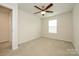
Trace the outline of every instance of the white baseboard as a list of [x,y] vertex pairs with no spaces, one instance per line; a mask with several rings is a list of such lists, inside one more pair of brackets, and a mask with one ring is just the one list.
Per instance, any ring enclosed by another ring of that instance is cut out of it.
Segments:
[[0,41],[0,43],[7,42],[9,42],[9,40],[4,40],[6,41]]
[[18,46],[19,45],[20,45],[27,42],[40,38],[41,37],[37,37],[37,38],[30,39],[25,41],[19,42]]
[[54,39],[64,41],[73,43],[71,41],[67,41],[62,39],[53,38],[44,36],[40,36],[43,37],[51,39]]

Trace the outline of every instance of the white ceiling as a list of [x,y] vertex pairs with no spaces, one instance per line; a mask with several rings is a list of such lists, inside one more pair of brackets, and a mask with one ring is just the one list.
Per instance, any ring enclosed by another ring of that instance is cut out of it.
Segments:
[[[55,12],[53,13],[46,13],[44,17],[47,17],[56,15],[61,14],[66,12],[71,11],[74,5],[73,3],[54,3],[53,7],[52,7],[47,10],[53,10]],[[43,6],[42,5],[46,6],[50,3],[19,3],[18,5],[20,9],[22,9],[27,12],[39,17],[43,17],[40,13],[38,14],[33,14],[34,12],[41,11],[37,9],[33,6],[37,5],[39,7]]]

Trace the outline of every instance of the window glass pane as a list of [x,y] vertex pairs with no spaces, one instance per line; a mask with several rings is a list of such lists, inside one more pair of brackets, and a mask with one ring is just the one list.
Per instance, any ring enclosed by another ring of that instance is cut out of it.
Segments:
[[49,26],[48,29],[49,33],[57,33],[57,20],[56,19],[54,20],[49,20],[48,25]]
[[49,22],[49,26],[57,26],[57,20],[50,20]]

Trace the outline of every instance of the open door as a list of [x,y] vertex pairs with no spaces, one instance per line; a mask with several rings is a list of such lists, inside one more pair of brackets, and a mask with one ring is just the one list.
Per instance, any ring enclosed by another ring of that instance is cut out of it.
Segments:
[[2,6],[0,6],[0,49],[11,47],[11,35],[12,37],[11,32],[11,27],[12,29],[11,24],[11,15],[12,11],[9,9]]

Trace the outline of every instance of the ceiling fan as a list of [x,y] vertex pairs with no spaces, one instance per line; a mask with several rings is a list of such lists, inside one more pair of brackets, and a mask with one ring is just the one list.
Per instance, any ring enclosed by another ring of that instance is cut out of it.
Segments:
[[33,13],[36,14],[41,13],[43,17],[45,14],[46,13],[53,13],[53,11],[48,11],[49,8],[53,6],[53,4],[51,2],[47,7],[43,6],[42,7],[42,8],[39,7],[35,5],[34,7],[40,10],[40,11]]

